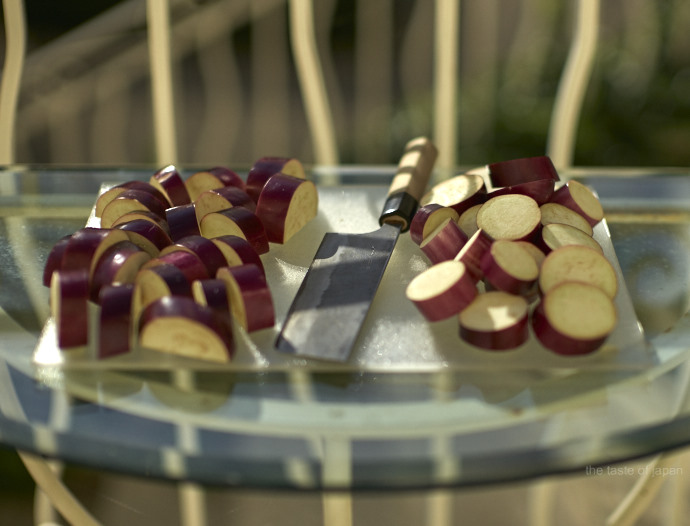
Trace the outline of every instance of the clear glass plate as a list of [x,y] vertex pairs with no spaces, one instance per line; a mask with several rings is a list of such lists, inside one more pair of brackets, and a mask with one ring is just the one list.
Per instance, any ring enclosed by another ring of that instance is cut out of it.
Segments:
[[128,357],[98,361],[91,349],[57,353],[47,309],[47,291],[40,283],[44,259],[56,239],[83,226],[100,186],[150,176],[149,170],[29,170],[3,173],[3,234],[0,285],[1,324],[0,371],[4,379],[0,440],[10,445],[108,469],[212,483],[278,487],[386,488],[476,484],[560,472],[651,453],[688,442],[686,342],[688,215],[685,211],[690,185],[685,178],[660,173],[610,173],[599,171],[575,174],[599,192],[609,220],[596,228],[596,235],[618,270],[622,288],[616,300],[622,323],[600,351],[584,357],[561,357],[546,351],[534,341],[514,351],[493,353],[471,348],[460,341],[453,321],[428,325],[404,298],[404,285],[428,263],[405,234],[399,241],[350,362],[341,365],[298,359],[275,352],[271,344],[324,231],[365,232],[374,229],[393,167],[346,167],[312,171],[322,197],[318,218],[284,247],[274,246],[264,260],[276,306],[277,327],[249,335],[238,332],[239,350],[234,362],[220,366],[140,349]]

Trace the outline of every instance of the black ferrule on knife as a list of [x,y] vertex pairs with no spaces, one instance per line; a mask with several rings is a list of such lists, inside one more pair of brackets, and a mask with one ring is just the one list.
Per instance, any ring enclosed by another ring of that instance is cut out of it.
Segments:
[[418,207],[418,201],[411,195],[403,190],[389,195],[386,200],[383,207],[383,211],[379,219],[379,224],[382,225],[385,223],[402,223],[401,231],[404,232],[408,230],[412,219]]

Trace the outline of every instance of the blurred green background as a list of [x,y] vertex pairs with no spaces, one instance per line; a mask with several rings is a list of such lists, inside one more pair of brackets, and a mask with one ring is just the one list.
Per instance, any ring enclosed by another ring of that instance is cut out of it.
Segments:
[[[128,164],[155,162],[152,132],[144,1],[101,0],[54,2],[47,0],[25,1],[31,39],[17,126],[19,162]],[[179,156],[182,163],[245,165],[268,153],[299,156],[307,163],[314,157],[289,47],[286,4],[279,0],[171,0]],[[687,166],[690,162],[690,3],[685,0],[607,0],[601,4],[600,42],[580,121],[574,164],[592,166]],[[315,7],[317,34],[342,163],[394,163],[403,143],[412,136],[432,133],[434,6],[433,0],[318,0]],[[575,1],[525,0],[465,0],[461,3],[458,102],[455,117],[458,123],[457,158],[462,166],[544,153],[554,96],[571,41]],[[361,41],[363,5],[379,39],[371,46]]]

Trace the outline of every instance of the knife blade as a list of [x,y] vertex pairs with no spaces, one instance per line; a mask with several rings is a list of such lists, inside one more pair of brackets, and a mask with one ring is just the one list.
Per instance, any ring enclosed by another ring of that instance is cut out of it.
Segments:
[[399,161],[395,175],[389,188],[379,220],[380,228],[372,232],[361,234],[327,233],[319,247],[291,306],[275,343],[276,349],[286,353],[342,363],[348,359],[377,290],[400,233],[407,231],[432,172],[438,153],[432,142],[427,137],[418,137],[408,142]]

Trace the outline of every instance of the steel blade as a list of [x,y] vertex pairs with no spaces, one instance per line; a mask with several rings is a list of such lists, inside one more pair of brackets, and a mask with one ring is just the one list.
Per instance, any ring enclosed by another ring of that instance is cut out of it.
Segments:
[[276,347],[281,351],[299,355],[338,361],[344,361],[348,358],[381,280],[400,232],[400,227],[384,224],[379,230],[365,234],[326,234],[303,281],[276,342]]

